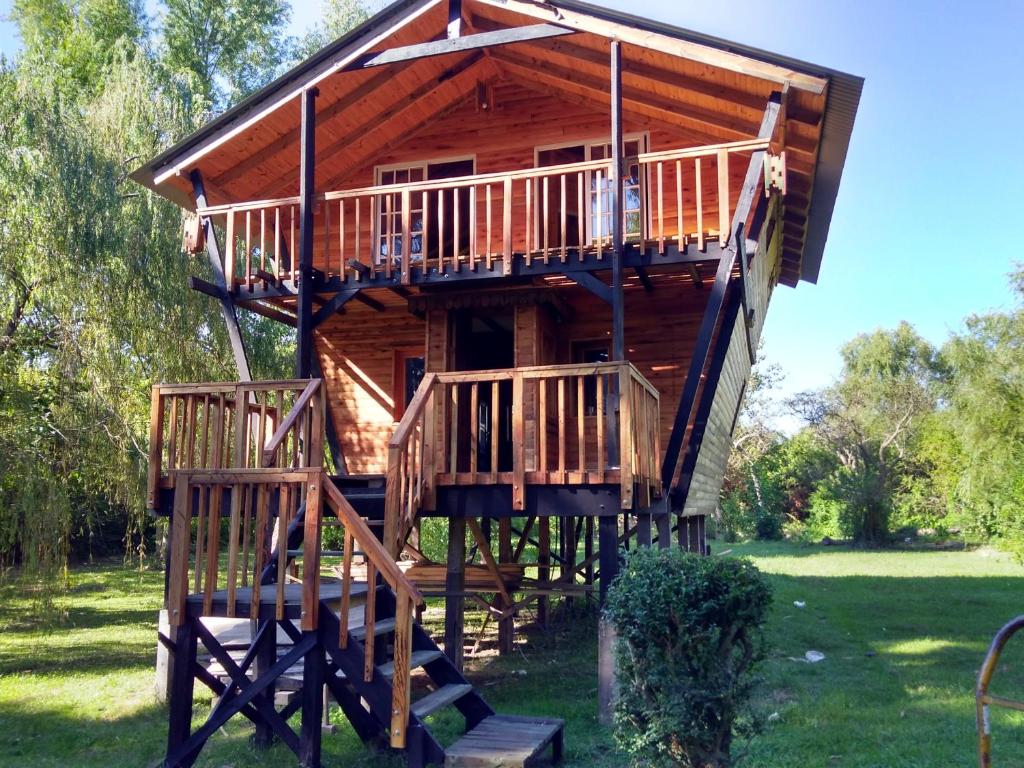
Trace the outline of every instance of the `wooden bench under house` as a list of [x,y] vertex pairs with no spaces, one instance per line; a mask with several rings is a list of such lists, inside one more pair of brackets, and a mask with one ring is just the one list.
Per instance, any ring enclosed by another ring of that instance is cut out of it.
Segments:
[[[624,548],[654,545],[706,552],[706,519],[715,512],[735,422],[774,289],[817,279],[861,90],[861,78],[574,0],[400,0],[135,171],[133,179],[185,208],[185,244],[205,264],[190,284],[219,305],[234,349],[238,381],[153,386],[148,506],[170,520],[164,644],[169,656],[167,766],[191,766],[212,734],[233,716],[253,722],[257,748],[282,741],[305,767],[319,766],[325,690],[363,740],[402,751],[410,766],[512,766],[562,757],[562,723],[558,719],[496,713],[463,673],[465,601],[483,606],[497,626],[500,653],[514,649],[516,621],[527,613],[545,624],[552,599],[603,600]],[[296,328],[295,379],[253,382],[238,317],[248,311]],[[431,730],[432,714],[449,706],[463,715],[467,735],[443,745]],[[418,532],[429,517],[447,529],[447,553],[423,556]],[[444,632],[432,637],[417,620],[428,597],[444,607]],[[211,688],[216,702],[202,726],[192,728],[195,684]],[[213,619],[246,622],[242,639],[220,633]]]

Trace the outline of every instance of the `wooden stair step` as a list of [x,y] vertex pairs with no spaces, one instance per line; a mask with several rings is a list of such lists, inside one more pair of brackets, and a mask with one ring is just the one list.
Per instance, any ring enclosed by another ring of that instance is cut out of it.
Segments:
[[[374,625],[374,635],[377,636],[388,633],[393,631],[395,627],[395,618],[377,620]],[[365,638],[366,632],[365,626],[357,626],[350,630],[351,635],[355,638],[361,640]]]
[[549,745],[554,744],[555,760],[561,757],[561,742],[564,723],[561,719],[499,715],[494,715],[485,719],[455,743],[445,750],[445,768],[526,768]]
[[[421,650],[412,652],[410,659],[410,669],[416,669],[432,662],[443,656],[443,652],[439,650]],[[383,675],[389,677],[394,675],[394,663],[391,661],[381,665],[377,668]]]
[[452,684],[443,686],[413,703],[410,710],[419,717],[423,718],[453,703],[473,690],[473,686],[469,684]]

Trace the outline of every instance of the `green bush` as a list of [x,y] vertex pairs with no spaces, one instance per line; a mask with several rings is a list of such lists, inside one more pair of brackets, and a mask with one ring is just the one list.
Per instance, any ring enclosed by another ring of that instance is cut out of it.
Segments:
[[752,734],[757,724],[749,700],[758,679],[754,673],[765,652],[762,628],[771,599],[771,587],[752,563],[740,559],[702,556],[675,549],[640,549],[628,554],[624,569],[610,589],[604,613],[619,633],[616,654],[620,690],[615,711],[616,738],[638,765],[718,768],[733,765],[732,748],[734,736]]

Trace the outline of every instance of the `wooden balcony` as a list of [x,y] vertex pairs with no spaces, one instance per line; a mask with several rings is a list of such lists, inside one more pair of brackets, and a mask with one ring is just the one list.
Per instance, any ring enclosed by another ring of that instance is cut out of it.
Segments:
[[387,535],[395,552],[420,510],[433,510],[436,493],[441,486],[511,485],[512,510],[524,510],[527,485],[562,486],[618,486],[622,510],[648,507],[661,491],[660,471],[659,392],[629,362],[526,367],[503,370],[427,374],[390,441],[386,505]]
[[[313,235],[314,265],[324,278],[353,286],[394,283],[411,284],[435,277],[485,273],[505,276],[535,267],[587,261],[595,267],[610,263],[610,159],[511,171],[326,192],[317,195]],[[752,152],[769,148],[766,138],[724,144],[650,152],[626,158],[624,228],[628,244],[661,256],[726,243],[744,172]],[[223,264],[230,290],[245,294],[297,284],[296,255],[302,238],[298,197],[201,207],[197,212],[222,226],[227,240]]]

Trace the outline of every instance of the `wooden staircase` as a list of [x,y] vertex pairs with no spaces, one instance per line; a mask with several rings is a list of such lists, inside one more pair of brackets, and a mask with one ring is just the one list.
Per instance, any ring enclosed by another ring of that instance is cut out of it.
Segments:
[[[414,618],[423,597],[397,566],[394,553],[383,546],[385,490],[379,483],[344,478],[336,484],[322,469],[323,395],[319,380],[228,385],[183,385],[154,389],[150,481],[151,509],[172,508],[166,597],[170,631],[159,638],[170,652],[168,746],[164,766],[192,766],[207,740],[231,717],[240,714],[256,725],[254,744],[260,748],[280,739],[306,768],[319,767],[324,686],[364,742],[403,751],[411,768],[437,764],[452,766],[524,766],[550,745],[555,759],[562,755],[562,721],[498,716]],[[257,629],[240,659],[203,624],[206,617],[250,619]],[[447,749],[429,729],[428,716],[452,706],[465,718],[466,735]],[[192,730],[195,681],[208,686],[218,699],[204,725]],[[343,550],[324,552],[321,531],[329,521],[343,529]],[[283,704],[274,703],[276,683],[300,678],[299,693]],[[331,554],[342,558],[339,579],[324,579],[320,559]],[[219,665],[217,675],[197,662],[200,642]],[[412,675],[425,681],[426,693],[412,698]],[[357,580],[353,560],[365,560],[365,576]],[[297,734],[288,722],[301,708],[301,727]],[[291,643],[278,643],[279,632]]]

